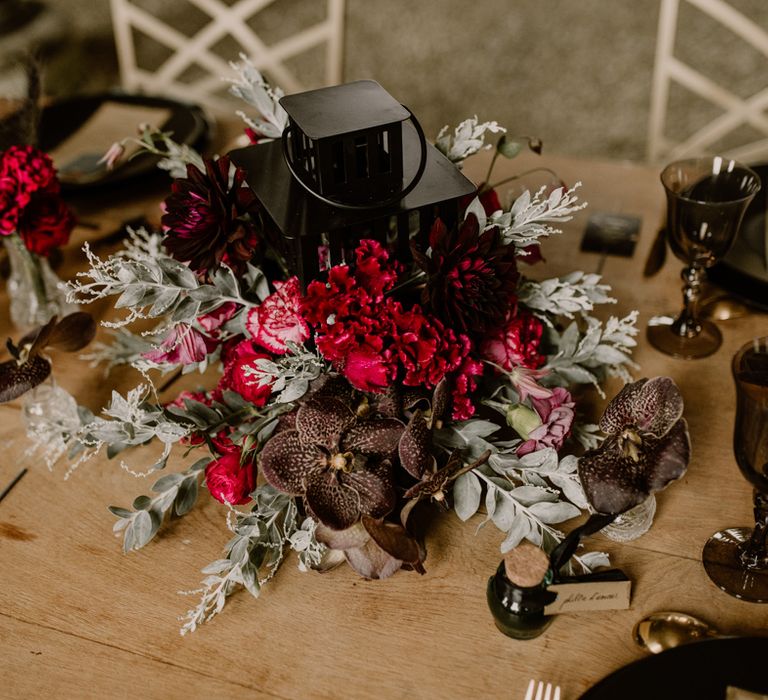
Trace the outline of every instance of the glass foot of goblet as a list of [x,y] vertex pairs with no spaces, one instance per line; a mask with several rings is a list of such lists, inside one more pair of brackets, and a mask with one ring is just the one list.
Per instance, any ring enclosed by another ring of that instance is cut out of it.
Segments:
[[756,603],[768,603],[768,561],[758,562],[758,567],[746,567],[742,560],[742,553],[752,534],[752,529],[745,527],[735,527],[716,532],[707,542],[703,551],[703,561],[705,569],[711,580],[723,591],[739,599]]
[[647,337],[652,346],[664,353],[682,359],[696,359],[706,357],[717,351],[722,343],[722,334],[716,325],[709,320],[699,320],[700,331],[696,335],[688,336],[678,333],[677,323],[668,315],[651,319],[647,328]]
[[656,501],[655,496],[651,495],[643,503],[620,515],[611,523],[599,531],[606,537],[617,542],[627,542],[635,540],[645,534],[651,527],[656,510]]

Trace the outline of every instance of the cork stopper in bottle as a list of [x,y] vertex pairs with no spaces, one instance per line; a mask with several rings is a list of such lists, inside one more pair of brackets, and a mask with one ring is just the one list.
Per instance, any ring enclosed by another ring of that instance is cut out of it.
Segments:
[[522,588],[529,588],[541,584],[549,568],[549,558],[543,550],[529,541],[524,541],[505,555],[504,560],[505,573],[510,582]]

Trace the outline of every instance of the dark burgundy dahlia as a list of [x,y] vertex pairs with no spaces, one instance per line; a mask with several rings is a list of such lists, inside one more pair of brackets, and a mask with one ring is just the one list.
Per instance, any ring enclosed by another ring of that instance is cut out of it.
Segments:
[[296,414],[296,427],[278,433],[268,440],[259,456],[259,467],[267,482],[282,492],[304,497],[307,508],[318,521],[335,530],[342,530],[356,524],[364,514],[376,519],[382,518],[394,508],[396,501],[391,472],[391,460],[396,456],[399,442],[405,427],[399,420],[388,418],[362,420],[340,399],[326,395],[313,398],[299,408]]
[[476,217],[471,213],[456,230],[448,230],[441,220],[437,220],[431,230],[429,240],[431,256],[414,248],[414,257],[417,263],[429,276],[421,300],[437,316],[449,326],[461,331],[481,334],[489,327],[498,325],[505,317],[514,298],[519,276],[516,264],[514,246],[503,244],[499,229],[495,227],[481,232]]
[[166,212],[162,218],[162,225],[167,228],[164,243],[171,256],[182,262],[187,262],[194,271],[206,273],[214,271],[222,261],[237,271],[252,257],[258,244],[258,237],[254,223],[249,215],[255,205],[256,199],[251,190],[243,186],[245,172],[237,167],[230,184],[230,159],[225,155],[216,160],[205,159],[205,174],[193,165],[187,165],[187,177],[175,180],[172,186],[172,193],[165,201]]

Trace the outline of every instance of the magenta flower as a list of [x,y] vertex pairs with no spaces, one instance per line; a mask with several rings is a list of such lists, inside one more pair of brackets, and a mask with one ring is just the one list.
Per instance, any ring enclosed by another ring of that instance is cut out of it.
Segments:
[[159,347],[141,354],[143,358],[152,362],[160,364],[187,365],[203,361],[217,346],[217,342],[187,324],[176,324],[166,336]]
[[233,302],[226,302],[207,314],[198,317],[197,322],[203,329],[207,333],[215,335],[228,321],[232,319],[239,310],[241,306]]
[[256,467],[252,458],[242,459],[240,448],[235,447],[209,463],[205,470],[206,486],[214,498],[223,503],[228,503],[232,505],[241,505],[247,503],[251,500],[250,495],[256,486]]

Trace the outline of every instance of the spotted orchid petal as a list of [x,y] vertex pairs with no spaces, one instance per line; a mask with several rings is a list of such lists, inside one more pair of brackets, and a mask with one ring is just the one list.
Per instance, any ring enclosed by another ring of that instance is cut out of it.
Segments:
[[341,442],[341,450],[384,458],[392,457],[396,452],[405,427],[403,423],[396,419],[387,418],[359,421],[347,430]]
[[682,477],[686,470],[690,457],[690,442],[686,421],[682,417],[662,438],[645,435],[633,454],[626,452],[618,438],[614,436],[608,437],[599,448],[589,451],[579,460],[578,473],[583,488],[589,502],[599,514],[620,514],[643,502],[653,493],[661,490],[673,481]]
[[396,503],[396,496],[388,469],[382,465],[378,468],[348,473],[342,473],[339,477],[339,482],[357,493],[359,511],[363,514],[376,518],[381,518],[391,512]]
[[418,479],[422,478],[434,465],[434,458],[431,453],[430,448],[432,441],[432,433],[427,422],[424,418],[421,411],[416,410],[401,437],[398,448],[400,462],[409,474]]
[[20,363],[13,359],[0,363],[0,403],[4,403],[19,397],[43,382],[51,374],[51,365],[49,361],[38,355],[34,355],[25,362]]
[[360,497],[356,491],[340,481],[338,472],[334,470],[314,471],[307,476],[306,482],[305,499],[307,507],[318,521],[330,528],[336,530],[344,530],[355,524],[360,519]]
[[683,412],[683,398],[674,381],[668,377],[656,377],[652,379],[643,379],[625,386],[621,391],[608,405],[599,424],[602,431],[611,435],[619,435],[624,429],[632,427],[658,437],[665,435],[681,417]]
[[304,484],[309,475],[323,468],[327,456],[315,445],[306,443],[301,439],[297,430],[286,430],[274,435],[265,445],[258,458],[259,468],[267,482],[282,492],[292,495],[302,495],[304,491]]
[[322,397],[314,398],[299,408],[296,417],[296,427],[301,440],[308,444],[321,445],[330,450],[338,446],[342,433],[354,424],[356,419],[351,410],[339,399],[324,396]]

